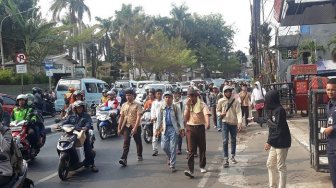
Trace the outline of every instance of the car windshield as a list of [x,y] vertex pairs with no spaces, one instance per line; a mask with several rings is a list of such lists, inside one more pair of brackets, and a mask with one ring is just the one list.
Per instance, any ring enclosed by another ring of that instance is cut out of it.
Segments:
[[181,86],[189,86],[190,84],[190,82],[181,82]]
[[115,83],[115,87],[118,88],[122,88],[120,87],[125,88],[130,88],[131,86],[130,82],[125,82],[127,81],[123,82],[118,81],[116,82]]
[[80,88],[80,81],[78,80],[60,80],[56,91],[68,91],[69,87],[72,87],[79,90]]
[[154,84],[156,85],[148,85],[149,87],[155,89],[155,90],[160,89],[164,92],[165,92],[165,86],[164,85],[156,84],[158,85]]

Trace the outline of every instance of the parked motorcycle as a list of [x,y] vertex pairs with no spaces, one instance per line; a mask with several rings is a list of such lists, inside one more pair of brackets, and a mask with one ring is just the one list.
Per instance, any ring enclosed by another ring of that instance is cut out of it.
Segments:
[[146,143],[152,143],[153,131],[153,123],[151,121],[151,115],[150,110],[146,110],[143,114],[141,118],[141,125],[144,131],[143,132],[143,138]]
[[[60,179],[63,181],[66,180],[69,171],[73,171],[78,169],[84,166],[85,155],[84,152],[84,147],[83,145],[86,137],[85,136],[85,132],[82,130],[76,130],[74,125],[70,124],[66,124],[61,127],[61,129],[65,132],[58,141],[57,146],[57,152],[59,156],[58,174]],[[90,138],[91,142],[92,141],[94,140]]]
[[15,121],[10,123],[10,128],[12,132],[12,136],[14,140],[18,145],[22,154],[24,160],[31,160],[35,158],[40,151],[40,148],[44,145],[46,141],[46,137],[45,133],[43,133],[40,135],[42,138],[42,142],[38,148],[37,149],[33,148],[32,147],[28,140],[28,133],[29,129],[28,122],[27,120],[24,120],[20,121]]
[[109,137],[116,136],[117,134],[117,124],[119,116],[119,113],[117,109],[112,109],[109,107],[101,107],[100,107],[98,112],[97,110],[97,125],[100,137],[103,140]]
[[6,188],[19,188],[30,187],[31,185],[35,186],[34,185],[33,181],[27,178],[28,168],[28,166],[27,161],[23,160],[22,163],[22,167],[21,171],[17,176],[13,176],[10,182],[3,187]]

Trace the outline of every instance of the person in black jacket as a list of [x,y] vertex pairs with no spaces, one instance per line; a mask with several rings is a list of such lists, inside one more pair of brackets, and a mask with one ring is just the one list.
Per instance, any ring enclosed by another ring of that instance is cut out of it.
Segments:
[[[269,178],[269,187],[286,188],[287,171],[286,164],[286,160],[288,151],[291,145],[291,136],[289,128],[286,119],[286,112],[280,103],[280,96],[278,90],[271,90],[266,94],[265,99],[265,103],[266,117],[262,117],[255,120],[259,123],[266,123],[269,128],[269,134],[268,139],[264,147],[265,151],[270,150],[266,166],[267,166],[268,170]],[[276,169],[278,170],[279,176],[279,186],[276,185],[277,180],[276,175]]]

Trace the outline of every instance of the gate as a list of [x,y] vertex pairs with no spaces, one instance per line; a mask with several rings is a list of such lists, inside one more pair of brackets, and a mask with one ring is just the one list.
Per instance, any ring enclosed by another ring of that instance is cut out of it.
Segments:
[[310,90],[309,95],[309,118],[310,136],[309,141],[310,139],[310,161],[311,167],[320,172],[328,172],[329,170],[327,154],[326,145],[327,147],[327,142],[326,135],[320,133],[320,127],[327,127],[326,101],[322,100],[326,93],[325,90],[320,89],[318,90]]
[[282,106],[283,106],[287,113],[287,118],[293,117],[297,112],[295,103],[295,99],[294,88],[293,83],[276,83],[272,84],[266,84],[262,86],[267,90],[265,91],[274,90],[278,90],[280,94],[280,102]]

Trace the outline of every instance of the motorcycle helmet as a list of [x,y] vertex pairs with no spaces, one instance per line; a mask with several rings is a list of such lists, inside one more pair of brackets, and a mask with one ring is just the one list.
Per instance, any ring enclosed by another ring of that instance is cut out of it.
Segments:
[[42,89],[38,87],[33,87],[32,90],[33,94],[40,93],[38,94],[42,94]]
[[75,90],[73,94],[74,96],[81,95],[83,96],[82,91],[78,90],[77,90],[76,91]]
[[73,107],[76,108],[81,106],[85,107],[85,103],[82,101],[78,100],[73,103]]
[[72,87],[70,87],[69,86],[68,91],[72,93],[75,92],[76,89]]
[[183,91],[178,87],[177,87],[173,89],[173,93],[181,93]]
[[18,95],[16,99],[17,101],[21,99],[27,100],[27,96],[25,94],[22,94]]
[[109,91],[107,89],[103,89],[102,92],[103,93],[107,93]]
[[34,102],[34,95],[30,93],[27,93],[26,96],[27,96],[27,100],[29,101],[27,103],[30,107]]
[[113,91],[109,91],[108,90],[107,95],[115,95],[117,94]]

